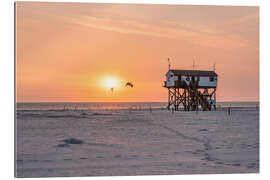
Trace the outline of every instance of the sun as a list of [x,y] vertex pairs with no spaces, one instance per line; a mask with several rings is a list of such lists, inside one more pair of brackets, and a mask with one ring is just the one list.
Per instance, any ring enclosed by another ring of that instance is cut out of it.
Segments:
[[115,88],[116,87],[118,82],[116,78],[112,77],[107,77],[105,80],[104,85],[108,88]]

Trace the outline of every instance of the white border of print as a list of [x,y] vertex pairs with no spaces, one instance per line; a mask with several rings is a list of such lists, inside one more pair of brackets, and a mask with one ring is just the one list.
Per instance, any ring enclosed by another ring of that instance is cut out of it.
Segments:
[[[270,174],[268,169],[269,169],[270,156],[268,155],[270,151],[269,139],[270,135],[270,126],[269,113],[267,111],[269,106],[266,102],[270,101],[269,95],[270,89],[269,81],[270,73],[269,69],[270,67],[270,52],[269,48],[270,36],[270,22],[268,17],[270,17],[270,2],[267,0],[180,0],[182,1],[176,0],[79,0],[79,2],[94,2],[117,3],[137,3],[160,4],[173,4],[206,5],[223,5],[260,6],[260,108],[261,112],[260,117],[260,174],[237,174],[215,175],[188,175],[166,176],[146,176],[98,177],[91,177],[92,180],[96,180],[127,179],[134,180],[138,178],[143,179],[153,179],[158,180],[166,178],[166,179],[175,180],[180,178],[187,179],[201,179],[214,180],[218,179],[223,180],[230,178],[235,178],[248,180],[259,179],[267,179]],[[0,98],[1,126],[0,135],[1,141],[0,156],[1,170],[0,175],[1,179],[14,179],[14,115],[14,36],[14,0],[2,0],[0,14],[1,21],[0,46],[1,51],[0,68]],[[88,177],[76,177],[72,178],[63,178],[66,179],[81,179],[91,179]],[[74,0],[56,0],[59,2],[77,2]],[[64,179],[62,178],[50,178],[50,180],[59,179]],[[42,180],[46,178],[38,178],[37,180]],[[32,177],[31,180],[37,179]]]

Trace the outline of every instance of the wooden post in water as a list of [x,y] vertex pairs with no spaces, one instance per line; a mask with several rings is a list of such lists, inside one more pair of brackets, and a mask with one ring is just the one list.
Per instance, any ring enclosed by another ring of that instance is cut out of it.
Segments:
[[229,117],[231,113],[231,108],[229,106],[228,108],[228,113]]

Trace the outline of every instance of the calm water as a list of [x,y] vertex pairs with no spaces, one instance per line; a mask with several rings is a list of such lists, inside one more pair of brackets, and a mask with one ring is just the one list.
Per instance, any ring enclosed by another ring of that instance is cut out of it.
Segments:
[[[167,102],[122,102],[112,103],[114,102],[106,103],[99,102],[95,103],[17,103],[17,110],[59,110],[66,109],[97,110],[104,110],[125,109],[130,109],[130,108],[139,110],[142,109],[149,109],[150,105],[152,109],[165,109],[167,106]],[[259,106],[259,102],[217,102],[217,107],[230,107],[228,106],[235,107],[255,107]]]

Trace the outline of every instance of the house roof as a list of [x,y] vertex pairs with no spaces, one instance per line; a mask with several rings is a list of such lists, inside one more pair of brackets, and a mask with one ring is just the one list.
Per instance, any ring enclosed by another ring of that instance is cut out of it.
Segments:
[[198,76],[217,76],[217,74],[213,71],[209,71],[193,70],[185,70],[173,69],[168,70],[174,73],[174,74],[183,75]]

